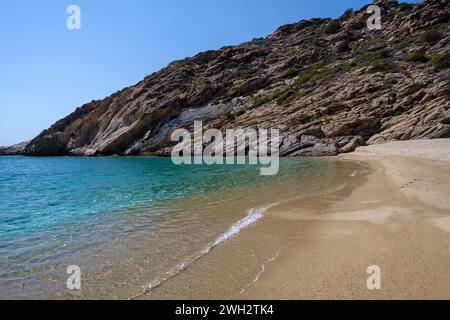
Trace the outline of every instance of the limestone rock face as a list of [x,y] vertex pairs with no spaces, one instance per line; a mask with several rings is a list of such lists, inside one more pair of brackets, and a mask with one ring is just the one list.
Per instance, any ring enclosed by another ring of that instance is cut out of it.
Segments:
[[[394,140],[425,139],[450,137],[449,71],[449,0],[426,0],[416,5],[399,4],[395,1],[375,1],[382,9],[382,29],[369,31],[365,24],[370,15],[366,13],[366,7],[354,12],[349,10],[338,19],[312,19],[281,27],[269,36],[239,45],[201,53],[193,57],[172,63],[163,69],[150,75],[135,85],[117,92],[103,100],[87,103],[53,125],[21,148],[0,149],[0,153],[15,151],[29,155],[153,155],[168,156],[175,143],[170,141],[171,132],[180,127],[191,129],[194,120],[202,120],[207,128],[225,129],[232,128],[279,128],[283,135],[282,156],[326,156],[354,150],[357,146]],[[418,52],[427,58],[416,59]]]

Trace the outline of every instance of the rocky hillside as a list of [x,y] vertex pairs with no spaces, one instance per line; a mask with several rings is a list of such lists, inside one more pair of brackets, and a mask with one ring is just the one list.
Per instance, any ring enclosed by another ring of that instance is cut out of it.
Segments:
[[202,120],[210,127],[221,129],[241,127],[255,127],[280,128],[283,134],[282,155],[333,155],[354,150],[356,146],[398,140],[450,137],[450,101],[449,78],[450,73],[449,0],[426,0],[417,5],[385,0],[374,2],[382,8],[382,29],[369,31],[365,23],[369,16],[365,7],[357,11],[348,10],[338,19],[312,19],[281,27],[271,35],[236,46],[225,47],[219,50],[203,52],[191,58],[173,62],[165,68],[148,76],[136,85],[124,89],[100,101],[93,101],[77,109],[73,113],[57,122],[19,150],[3,149],[3,153],[22,153],[29,155],[167,155],[171,149],[170,134],[175,128],[192,126],[194,120]]

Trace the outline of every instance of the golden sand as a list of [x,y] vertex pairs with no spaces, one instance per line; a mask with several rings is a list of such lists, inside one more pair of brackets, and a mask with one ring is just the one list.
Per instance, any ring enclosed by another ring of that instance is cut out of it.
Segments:
[[[401,148],[391,145],[363,148],[352,154],[339,157],[343,161],[360,161],[365,165],[360,172],[356,172],[342,188],[315,196],[285,202],[269,210],[261,221],[230,239],[180,275],[144,297],[152,299],[166,298],[191,299],[450,299],[450,162],[446,161],[445,154],[450,153],[447,140],[401,144]],[[381,273],[381,290],[369,290],[367,286],[368,266],[379,266]],[[439,161],[432,158],[431,153],[438,155]],[[414,153],[415,146],[420,146],[420,152]]]

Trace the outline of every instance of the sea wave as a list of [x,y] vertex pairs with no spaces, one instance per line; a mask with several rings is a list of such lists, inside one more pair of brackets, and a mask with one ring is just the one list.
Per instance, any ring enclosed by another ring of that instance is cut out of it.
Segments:
[[203,254],[207,254],[215,247],[219,245],[223,242],[227,240],[231,237],[236,234],[241,230],[247,227],[262,218],[264,213],[271,208],[280,204],[277,202],[264,207],[255,209],[253,208],[248,211],[247,215],[232,226],[228,231],[224,233],[220,236],[212,243],[202,251]]
[[174,277],[184,270],[190,265],[203,257],[212,251],[216,247],[238,233],[243,229],[253,224],[262,218],[265,212],[271,208],[279,205],[279,201],[263,207],[255,208],[250,209],[245,217],[234,224],[224,233],[222,234],[198,253],[190,257],[173,268],[163,276],[155,279],[143,287],[143,292],[138,295],[132,297],[129,299],[133,299],[143,295],[160,286],[164,282]]
[[281,248],[273,257],[269,258],[266,262],[262,264],[260,272],[257,273],[253,281],[246,285],[240,292],[241,295],[252,285],[257,282],[265,271],[267,265],[273,262],[277,259],[281,252]]

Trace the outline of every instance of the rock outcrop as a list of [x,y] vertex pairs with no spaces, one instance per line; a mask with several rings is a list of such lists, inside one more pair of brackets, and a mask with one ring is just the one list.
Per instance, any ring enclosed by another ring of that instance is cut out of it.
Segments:
[[100,101],[93,101],[84,105],[65,118],[58,121],[27,144],[22,153],[28,155],[168,155],[174,144],[170,140],[170,135],[176,128],[192,126],[193,120],[203,120],[207,127],[221,129],[245,127],[280,128],[283,134],[281,154],[285,156],[325,156],[352,151],[360,145],[381,143],[393,140],[426,139],[450,137],[449,70],[450,48],[449,25],[449,0],[426,0],[417,5],[399,3],[390,1],[376,1],[382,11],[382,29],[369,31],[365,23],[369,16],[365,7],[357,11],[348,10],[338,19],[312,19],[281,27],[269,36],[239,45],[201,53],[193,57],[174,62],[158,72],[151,74],[136,85],[124,89]]
[[24,151],[27,146],[30,142],[31,141],[27,141],[7,147],[0,147],[0,156],[5,155],[20,155],[24,154]]

